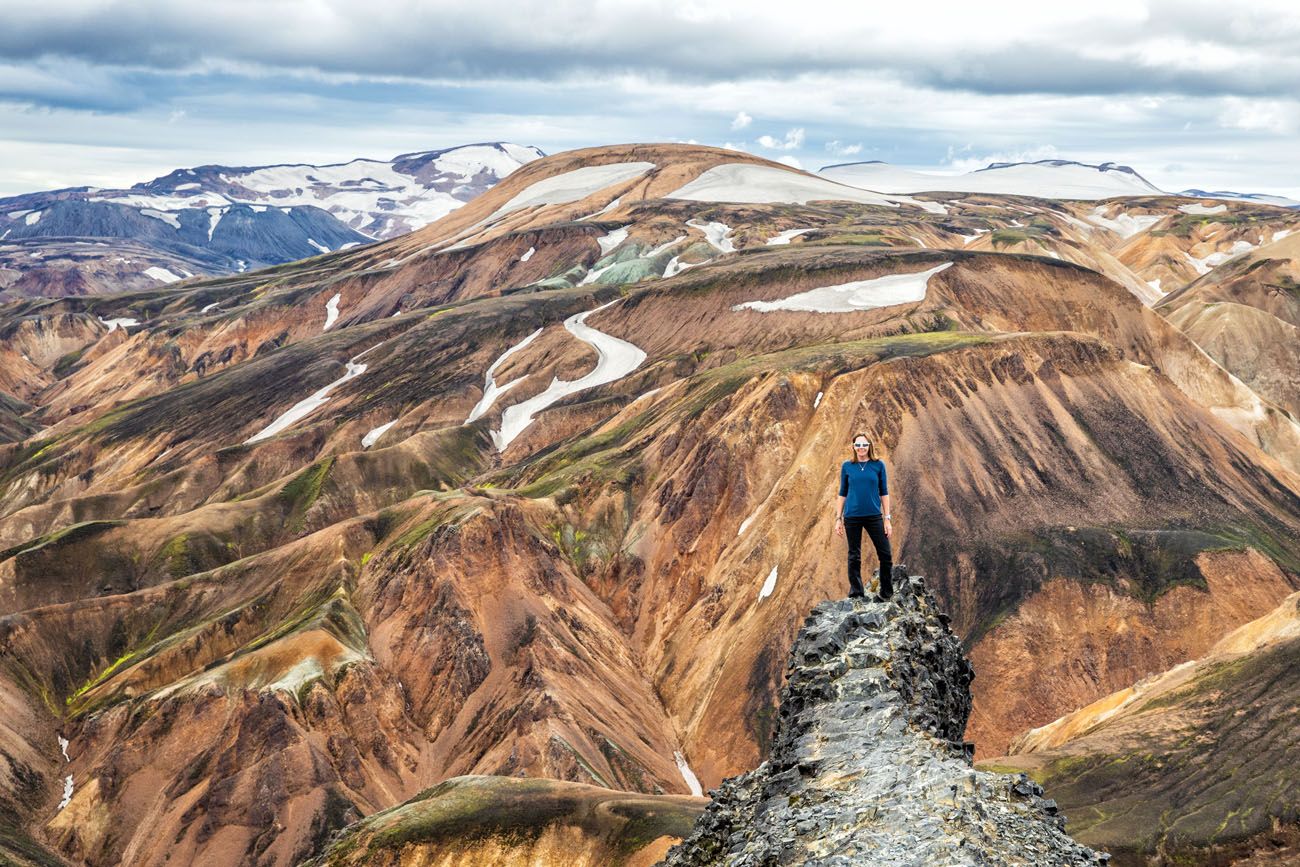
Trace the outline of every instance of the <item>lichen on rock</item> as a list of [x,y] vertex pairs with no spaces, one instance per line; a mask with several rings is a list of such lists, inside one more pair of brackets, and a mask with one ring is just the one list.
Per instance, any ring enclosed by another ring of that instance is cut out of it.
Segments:
[[1065,819],[1038,785],[1024,777],[978,771],[969,766],[973,750],[960,739],[970,712],[973,671],[921,578],[894,566],[895,595],[889,601],[850,599],[822,602],[809,614],[792,649],[770,758],[754,770],[722,782],[690,836],[668,853],[662,867],[793,865],[1002,865],[1106,865],[1110,857],[1080,845],[1064,832]]

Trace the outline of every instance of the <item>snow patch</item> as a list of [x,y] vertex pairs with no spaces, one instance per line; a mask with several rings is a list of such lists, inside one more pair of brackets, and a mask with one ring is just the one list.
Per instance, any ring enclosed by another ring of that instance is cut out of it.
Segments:
[[519,262],[526,262],[530,260],[536,251],[535,247],[530,246],[530,248],[520,257]]
[[305,417],[327,402],[329,393],[350,380],[364,373],[368,366],[350,361],[346,363],[346,371],[344,375],[296,404],[256,434],[246,440],[242,444],[252,444],[276,435]]
[[61,736],[58,736],[58,741],[62,754],[65,759],[65,762],[70,762],[70,758],[66,748],[71,744],[69,740]]
[[144,208],[139,212],[144,216],[159,220],[166,223],[175,229],[180,230],[180,223],[178,218],[173,214],[163,212],[148,208]]
[[888,196],[802,172],[746,163],[716,165],[702,173],[695,179],[664,197],[700,201],[738,203],[783,203],[805,204],[811,201],[846,201],[891,207],[907,204],[935,213],[947,214],[947,209],[941,204],[916,200],[905,196]]
[[317,242],[313,238],[308,238],[307,242],[321,253],[327,253],[332,252],[330,248]]
[[1270,243],[1279,241],[1290,235],[1294,230],[1290,229],[1276,230],[1271,236]]
[[601,252],[602,257],[607,255],[615,249],[627,239],[629,230],[625,227],[614,230],[602,237],[597,239]]
[[1203,258],[1194,257],[1190,253],[1186,254],[1187,258],[1199,275],[1203,275],[1219,265],[1242,254],[1247,253],[1255,249],[1255,245],[1248,242],[1239,240],[1233,243],[1232,247],[1226,252],[1215,252]]
[[676,751],[674,755],[677,766],[693,796],[703,797],[703,791],[698,779],[689,766],[684,756],[680,751]]
[[605,272],[611,269],[617,262],[603,267],[589,271],[579,283],[578,285],[588,285],[596,282],[601,276]]
[[218,307],[219,302],[213,302],[206,305],[200,309],[199,313],[205,313],[209,311]]
[[604,207],[598,211],[578,219],[578,221],[586,221],[605,214],[613,210],[619,206],[621,202],[621,197],[616,197]]
[[96,317],[103,323],[108,326],[108,331],[111,332],[121,325],[124,331],[128,327],[139,326],[139,321],[133,318],[126,317],[122,317],[110,319],[105,319],[101,317]]
[[872,279],[816,288],[776,301],[752,301],[732,306],[732,310],[752,309],[761,312],[788,311],[802,311],[828,313],[852,312],[866,309],[920,301],[925,298],[928,281],[932,276],[950,267],[953,263],[947,262],[926,271],[906,274],[894,274]]
[[40,221],[43,211],[36,211],[26,215],[25,220],[25,224],[29,226],[34,225]]
[[1164,219],[1164,215],[1131,215],[1122,211],[1112,218],[1106,217],[1104,206],[1098,206],[1088,216],[1088,221],[1109,229],[1124,238],[1129,238],[1142,232]]
[[653,258],[665,251],[687,239],[688,235],[681,235],[673,239],[660,245],[649,252],[645,258]]
[[989,229],[975,229],[973,235],[960,235],[963,239],[963,246],[968,245],[978,239],[981,235],[989,232]]
[[73,776],[69,774],[64,778],[64,790],[62,799],[59,804],[57,809],[60,811],[69,805],[74,792]]
[[610,185],[635,178],[655,168],[655,164],[648,162],[625,162],[594,166],[587,166],[537,181],[517,194],[487,218],[484,222],[490,222],[514,211],[529,207],[556,204],[564,204],[580,200]]
[[322,330],[326,332],[334,323],[338,319],[339,313],[338,305],[341,299],[341,293],[335,293],[326,303],[326,320]]
[[777,582],[778,574],[778,567],[774,565],[764,582],[757,599],[761,600],[771,594],[774,590]]
[[616,303],[622,299],[616,299],[589,311],[575,314],[565,320],[564,325],[574,336],[590,345],[597,351],[598,359],[595,368],[578,380],[566,381],[555,378],[543,392],[518,404],[508,407],[502,414],[501,429],[491,434],[499,451],[503,451],[531,422],[534,415],[569,395],[620,379],[640,366],[647,356],[643,350],[631,343],[600,332],[585,324],[585,320],[591,315]]
[[169,283],[176,282],[183,279],[181,276],[173,273],[167,269],[159,266],[152,266],[144,270],[143,273],[148,276],[164,283]]
[[737,532],[737,536],[741,536],[751,524],[758,514],[759,509],[757,509],[743,521],[739,527]]
[[472,423],[482,416],[491,408],[497,397],[504,393],[523,379],[523,376],[502,386],[496,384],[494,378],[495,371],[513,354],[525,348],[542,333],[543,328],[538,328],[527,337],[509,348],[490,365],[486,373],[484,391],[480,401],[475,405],[464,424]]
[[811,228],[786,230],[771,238],[766,241],[766,245],[788,245],[793,238],[814,230]]
[[823,392],[819,391],[815,397],[814,406],[814,410],[818,407],[823,397]]
[[1209,215],[1221,213],[1227,210],[1227,206],[1223,204],[1208,207],[1199,203],[1181,205],[1179,209],[1182,213],[1194,215]]
[[689,263],[681,262],[679,256],[674,256],[668,263],[665,269],[663,276],[665,278],[671,277],[689,268],[694,267],[704,263]]
[[363,438],[361,444],[363,448],[368,448],[375,444],[397,421],[395,418],[394,420],[374,428],[367,433]]
[[686,225],[696,228],[702,231],[708,243],[722,253],[729,253],[735,251],[734,243],[728,237],[733,230],[725,224],[718,222],[701,223],[693,220],[687,221]]
[[1147,283],[1155,292],[1163,294],[1161,288],[1161,280],[1162,279],[1158,278],[1154,280],[1147,281]]
[[928,246],[925,241],[918,236],[911,236],[911,239],[915,241],[919,247],[924,249],[928,249]]

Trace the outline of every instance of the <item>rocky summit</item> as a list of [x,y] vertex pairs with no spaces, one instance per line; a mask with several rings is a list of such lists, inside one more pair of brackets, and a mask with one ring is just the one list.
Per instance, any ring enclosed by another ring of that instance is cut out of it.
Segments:
[[973,671],[922,579],[894,566],[895,595],[887,601],[848,599],[820,603],[809,614],[792,649],[769,759],[750,772],[725,780],[689,837],[669,852],[663,867],[793,865],[1106,865],[1110,856],[1079,845],[1064,832],[1065,819],[1039,786],[1026,777],[976,771],[970,766],[971,746],[960,741],[970,712]]

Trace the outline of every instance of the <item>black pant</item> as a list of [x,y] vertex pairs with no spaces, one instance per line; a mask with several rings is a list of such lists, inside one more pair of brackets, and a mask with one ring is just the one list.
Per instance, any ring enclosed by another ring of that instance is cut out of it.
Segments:
[[880,565],[880,595],[885,598],[892,596],[892,552],[889,538],[884,531],[884,524],[882,515],[863,517],[845,517],[844,524],[848,542],[848,577],[851,595],[863,595],[864,589],[861,580],[861,531],[865,528],[874,546]]

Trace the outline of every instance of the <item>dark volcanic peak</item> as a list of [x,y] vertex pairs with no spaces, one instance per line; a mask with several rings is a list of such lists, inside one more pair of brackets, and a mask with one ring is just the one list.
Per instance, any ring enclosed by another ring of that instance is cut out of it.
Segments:
[[896,595],[888,602],[841,600],[820,603],[806,619],[792,650],[769,760],[752,771],[723,782],[691,835],[668,854],[664,867],[803,865],[1086,865],[1107,864],[1110,856],[1083,847],[1064,833],[1065,819],[1028,778],[972,770],[967,746],[960,741],[971,707],[969,686],[974,674],[922,580],[895,566]]
[[[520,166],[544,156],[539,149],[506,143],[482,143],[400,155],[390,160],[357,159],[332,165],[286,164],[253,167],[210,165],[181,169],[121,191],[88,187],[32,193],[0,200],[0,240],[24,244],[23,248],[0,248],[0,268],[21,276],[34,288],[8,294],[73,294],[145,288],[190,275],[239,272],[306,258],[404,234],[440,219],[487,190]],[[137,245],[129,253],[122,248],[126,241]],[[0,294],[10,288],[0,280]],[[150,254],[140,257],[140,244]]]
[[985,171],[1008,168],[1025,165],[1032,165],[1056,167],[1074,166],[1103,172],[1112,171],[1127,173],[1146,181],[1139,173],[1131,167],[1117,164],[1113,162],[1106,162],[1098,164],[1089,164],[1071,160],[1053,159],[1045,159],[1036,161],[995,162],[978,171]]
[[1181,191],[1176,195],[1196,198],[1223,199],[1281,206],[1291,208],[1300,208],[1300,201],[1281,196],[1262,193],[1243,193],[1225,190],[1209,191],[1193,188]]

